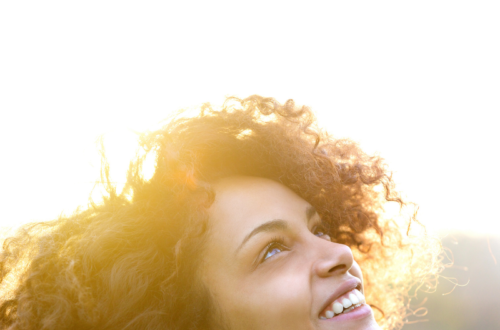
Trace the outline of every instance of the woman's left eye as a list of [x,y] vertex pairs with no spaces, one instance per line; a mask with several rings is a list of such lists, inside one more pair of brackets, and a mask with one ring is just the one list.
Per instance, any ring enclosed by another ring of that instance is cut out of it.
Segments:
[[313,231],[314,235],[315,235],[321,238],[325,239],[329,241],[331,241],[331,237],[327,234],[325,233],[325,229],[321,226],[317,226],[319,227],[315,227],[315,229]]

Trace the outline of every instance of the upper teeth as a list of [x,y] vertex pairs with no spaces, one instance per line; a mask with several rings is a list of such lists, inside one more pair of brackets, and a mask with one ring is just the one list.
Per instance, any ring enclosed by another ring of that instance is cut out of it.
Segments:
[[339,314],[342,313],[344,307],[343,304],[342,304],[338,302],[334,302],[332,308],[333,306],[333,312],[334,310],[335,314]]
[[361,301],[360,300],[355,294],[351,293],[349,295],[349,299],[351,300],[352,304],[357,304]]
[[[344,309],[349,308],[350,310],[365,302],[365,297],[361,292],[355,289],[340,297],[327,307],[324,311],[320,316],[320,319],[329,319],[339,314],[343,313]],[[351,306],[355,307],[350,308]]]

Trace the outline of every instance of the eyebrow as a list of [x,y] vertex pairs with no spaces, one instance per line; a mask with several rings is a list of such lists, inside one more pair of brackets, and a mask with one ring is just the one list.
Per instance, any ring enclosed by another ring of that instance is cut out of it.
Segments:
[[[264,223],[260,225],[254,229],[245,237],[240,245],[235,252],[238,252],[247,241],[254,236],[258,234],[263,232],[284,231],[288,231],[288,226],[286,221],[279,219],[275,219]],[[308,206],[306,209],[306,217],[308,224],[312,217],[317,213],[316,209],[312,206]]]
[[318,213],[317,212],[316,209],[312,206],[308,206],[306,209],[306,216],[308,223],[314,215]]

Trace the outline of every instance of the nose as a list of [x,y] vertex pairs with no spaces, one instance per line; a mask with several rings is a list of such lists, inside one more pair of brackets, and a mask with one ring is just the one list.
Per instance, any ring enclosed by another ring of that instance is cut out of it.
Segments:
[[347,245],[327,241],[322,239],[322,242],[318,244],[316,248],[317,250],[316,260],[313,266],[314,272],[320,277],[327,277],[344,274],[352,268],[354,261],[353,255],[351,250]]

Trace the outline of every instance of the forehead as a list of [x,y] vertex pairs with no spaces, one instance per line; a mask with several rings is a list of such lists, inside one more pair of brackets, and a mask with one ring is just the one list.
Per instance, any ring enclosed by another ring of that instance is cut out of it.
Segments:
[[276,219],[282,219],[288,221],[299,221],[304,222],[305,214],[307,208],[309,204],[287,187],[277,182],[268,179],[255,177],[230,177],[218,181],[214,186],[216,195],[214,204],[210,207],[209,212],[210,220],[214,235],[231,233],[232,238],[238,242],[250,231],[259,225],[268,221]]

